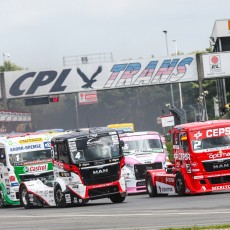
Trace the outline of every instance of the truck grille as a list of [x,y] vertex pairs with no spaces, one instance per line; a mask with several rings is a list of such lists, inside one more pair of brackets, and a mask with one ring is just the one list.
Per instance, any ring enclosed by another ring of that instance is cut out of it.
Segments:
[[230,168],[230,159],[226,159],[222,160],[208,161],[201,162],[203,163],[203,167],[205,168],[206,172],[220,171],[225,170],[229,170]]
[[80,169],[84,185],[91,185],[107,183],[113,182],[119,180],[120,164],[118,163],[111,163],[113,164],[109,164],[101,165],[97,167],[92,167],[82,168]]
[[91,198],[96,197],[94,198],[99,197],[103,197],[108,195],[109,194],[118,193],[119,191],[118,187],[116,186],[108,186],[110,187],[105,187],[93,189],[90,189],[88,192],[89,197]]
[[156,163],[144,164],[135,164],[134,167],[135,176],[137,180],[144,179],[145,179],[146,172],[147,170],[158,169],[162,169],[162,162],[154,162]]
[[211,185],[212,184],[218,184],[229,183],[230,181],[230,176],[219,176],[221,177],[216,177],[210,178],[208,179]]

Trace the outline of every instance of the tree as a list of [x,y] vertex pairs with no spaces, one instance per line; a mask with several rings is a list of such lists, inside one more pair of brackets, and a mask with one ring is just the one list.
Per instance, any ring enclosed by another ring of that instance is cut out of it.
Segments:
[[16,64],[13,63],[9,61],[4,61],[4,65],[1,65],[0,68],[0,72],[13,71],[19,70],[23,70],[24,68],[21,67],[16,65]]

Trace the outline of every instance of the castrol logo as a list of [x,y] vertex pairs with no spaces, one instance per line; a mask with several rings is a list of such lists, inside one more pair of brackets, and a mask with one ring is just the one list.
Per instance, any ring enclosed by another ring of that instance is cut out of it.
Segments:
[[24,167],[24,172],[33,172],[42,171],[46,171],[48,169],[47,164],[42,164],[44,165],[33,165]]

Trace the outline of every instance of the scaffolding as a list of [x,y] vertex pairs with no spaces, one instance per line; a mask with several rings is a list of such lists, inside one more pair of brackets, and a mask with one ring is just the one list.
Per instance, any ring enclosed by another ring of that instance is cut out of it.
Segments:
[[113,57],[112,53],[100,53],[98,54],[90,54],[86,55],[70,56],[63,57],[63,66],[74,66],[82,64],[89,64],[98,63],[113,62]]

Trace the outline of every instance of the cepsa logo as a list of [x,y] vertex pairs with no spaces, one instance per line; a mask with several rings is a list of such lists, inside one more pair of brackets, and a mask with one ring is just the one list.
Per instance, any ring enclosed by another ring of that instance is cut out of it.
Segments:
[[222,127],[218,128],[204,130],[196,131],[193,133],[193,139],[197,140],[200,139],[215,137],[224,136],[230,135],[230,127]]
[[222,127],[224,128],[219,128],[206,130],[206,137],[216,137],[221,136],[230,135],[230,127]]
[[31,172],[46,171],[48,169],[48,165],[46,164],[42,164],[44,165],[33,165],[24,167],[23,171],[26,173]]

